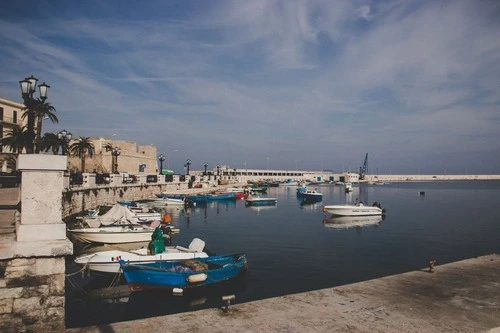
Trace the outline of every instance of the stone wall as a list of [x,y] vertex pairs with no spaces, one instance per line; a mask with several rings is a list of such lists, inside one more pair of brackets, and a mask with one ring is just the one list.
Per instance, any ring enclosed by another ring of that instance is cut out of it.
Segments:
[[0,261],[0,332],[62,332],[65,328],[65,257],[47,258],[36,258],[18,258]]

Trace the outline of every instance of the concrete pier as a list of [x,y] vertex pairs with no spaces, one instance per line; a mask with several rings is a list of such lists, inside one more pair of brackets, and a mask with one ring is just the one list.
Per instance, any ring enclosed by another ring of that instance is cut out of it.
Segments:
[[221,299],[221,308],[210,309],[98,326],[66,330],[66,332],[192,332],[390,332],[437,332],[500,332],[500,254],[490,255],[443,265],[436,265],[432,273],[426,267],[418,271],[332,288],[239,304],[237,298],[229,308],[229,312],[224,312]]

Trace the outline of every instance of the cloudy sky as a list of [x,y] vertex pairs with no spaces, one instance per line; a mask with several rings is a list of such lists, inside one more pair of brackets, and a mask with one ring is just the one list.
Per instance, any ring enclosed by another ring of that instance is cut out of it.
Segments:
[[202,170],[204,161],[211,168],[218,164],[236,167],[300,170],[357,170],[369,153],[369,173],[440,174],[500,173],[500,1],[465,1],[409,0],[379,1],[352,0],[146,1],[112,0],[108,1],[28,0],[0,2],[0,97],[21,102],[19,81],[32,74],[51,86],[48,101],[56,107],[60,124],[44,123],[44,130],[56,133],[64,128],[75,136],[106,137],[135,141],[142,145],[154,144],[167,158],[169,167],[180,173],[187,157],[192,160],[191,169]]

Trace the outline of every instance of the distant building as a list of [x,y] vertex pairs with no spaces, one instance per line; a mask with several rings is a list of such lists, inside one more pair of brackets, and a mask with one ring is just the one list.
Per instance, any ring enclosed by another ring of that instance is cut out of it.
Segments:
[[[158,173],[157,148],[152,145],[137,145],[134,141],[116,140],[108,138],[98,137],[100,138],[90,138],[95,148],[94,156],[91,158],[87,156],[85,160],[85,168],[84,172],[113,173],[113,164],[116,164],[118,173],[129,173],[133,174],[144,173],[148,173],[153,174]],[[72,172],[81,172],[81,158],[72,156],[68,156],[68,169]],[[120,154],[115,161],[111,150],[106,148],[107,146],[120,148]],[[75,141],[73,139],[68,145]]]
[[[25,106],[22,104],[0,98],[0,139],[1,139],[9,135],[9,134],[15,126],[26,126],[28,118],[22,119],[23,110]],[[0,172],[11,172],[16,170],[16,158],[17,154],[10,153],[10,147],[3,147],[0,143]]]

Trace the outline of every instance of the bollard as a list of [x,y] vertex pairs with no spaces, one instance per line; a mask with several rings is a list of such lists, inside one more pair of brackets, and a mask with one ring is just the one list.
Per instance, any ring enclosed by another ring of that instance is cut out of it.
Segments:
[[222,301],[225,302],[225,305],[223,310],[225,313],[229,312],[229,306],[231,303],[231,301],[235,299],[235,295],[225,295],[227,296],[222,296]]
[[433,273],[434,271],[434,267],[436,264],[438,262],[434,259],[430,260],[429,259],[428,266],[429,264],[429,268],[428,272],[430,273]]

